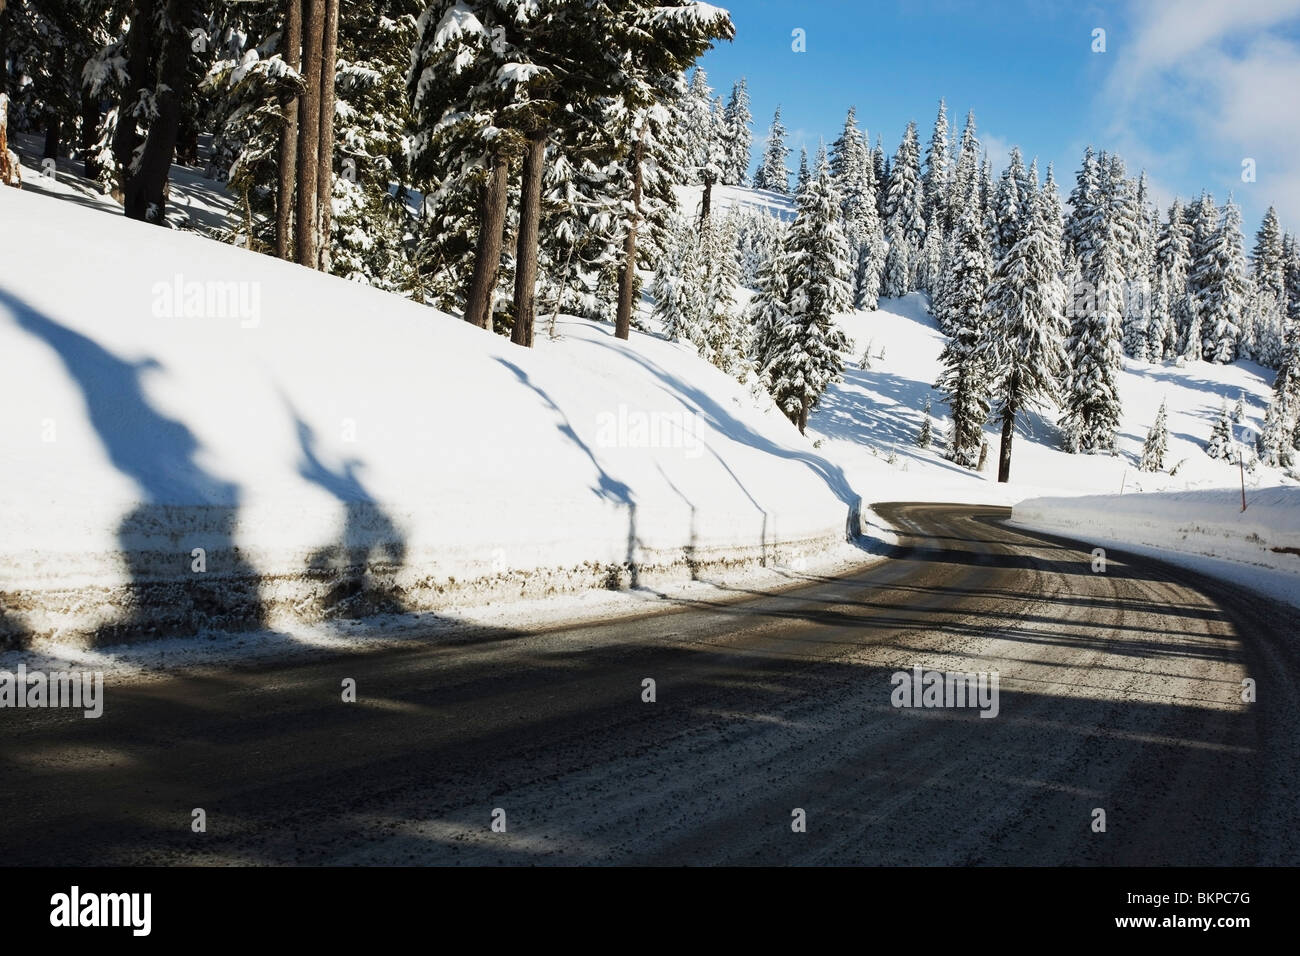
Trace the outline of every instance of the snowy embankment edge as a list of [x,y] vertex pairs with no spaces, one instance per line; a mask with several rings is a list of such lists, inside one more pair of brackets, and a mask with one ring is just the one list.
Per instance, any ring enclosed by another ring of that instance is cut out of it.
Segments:
[[[876,560],[891,537],[888,529],[861,500],[849,508],[844,524],[785,536],[774,534],[752,545],[739,544],[733,539],[679,546],[637,546],[629,560],[596,559],[573,563],[553,563],[483,572],[483,562],[463,562],[470,574],[445,574],[450,562],[439,562],[444,573],[428,575],[418,562],[394,569],[367,562],[338,573],[319,574],[300,563],[293,572],[237,576],[205,575],[199,583],[192,575],[159,573],[165,563],[175,567],[175,558],[146,551],[98,556],[132,566],[150,565],[148,580],[104,585],[83,579],[73,586],[31,586],[3,592],[11,620],[21,617],[21,631],[0,634],[0,646],[49,652],[57,648],[95,650],[182,638],[216,638],[267,631],[294,633],[334,622],[408,615],[429,623],[429,614],[453,624],[548,624],[579,619],[570,600],[588,595],[636,592],[645,599],[608,608],[609,616],[646,612],[646,604],[696,584],[725,587],[742,583],[779,586],[784,581],[756,580],[766,570],[797,579],[803,574],[836,572]],[[573,554],[572,540],[551,552]],[[552,612],[535,605],[558,600]],[[607,542],[606,554],[617,549],[618,542]]]
[[1097,547],[1153,558],[1236,584],[1272,600],[1300,606],[1300,489],[1280,487],[1250,491],[1246,512],[1240,510],[1240,492],[1233,490],[1100,496],[1032,498],[1015,504],[1007,526],[1063,536]]

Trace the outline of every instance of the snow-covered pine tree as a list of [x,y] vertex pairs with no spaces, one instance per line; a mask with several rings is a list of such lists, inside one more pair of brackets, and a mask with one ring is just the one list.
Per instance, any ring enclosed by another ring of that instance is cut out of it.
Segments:
[[984,329],[976,348],[976,358],[987,371],[990,393],[996,402],[1002,426],[998,482],[1010,481],[1013,439],[1018,415],[1056,400],[1065,361],[1065,290],[1061,280],[1060,237],[1052,217],[1056,214],[1047,198],[1030,194],[1018,238],[993,269],[987,293]]
[[1199,251],[1193,270],[1193,282],[1196,289],[1198,310],[1202,318],[1202,331],[1205,356],[1211,361],[1226,364],[1236,360],[1248,293],[1246,282],[1246,265],[1242,251],[1241,219],[1238,207],[1229,199],[1225,205],[1220,223]]
[[927,225],[927,231],[938,233],[938,247],[940,248],[950,226],[950,190],[952,174],[952,159],[950,154],[949,127],[945,101],[941,98],[925,159],[925,170],[923,176],[923,217]]
[[1157,270],[1150,297],[1151,306],[1150,317],[1147,332],[1147,351],[1148,361],[1157,362],[1172,358],[1176,355],[1177,338],[1171,302],[1169,272],[1162,267]]
[[1226,400],[1221,403],[1220,412],[1213,428],[1210,439],[1205,449],[1208,455],[1212,458],[1222,460],[1232,460],[1233,439],[1230,415]]
[[1029,197],[1024,195],[1023,190],[1027,177],[1021,152],[1018,146],[1012,146],[1008,165],[1001,175],[992,199],[993,233],[992,257],[995,264],[1006,256],[1024,233],[1032,214],[1032,207]]
[[653,315],[670,341],[687,340],[698,347],[703,343],[704,335],[700,326],[703,298],[699,243],[696,232],[684,215],[674,214],[671,218],[671,231],[668,243],[655,274],[650,291],[655,300]]
[[749,98],[746,79],[742,76],[733,86],[724,111],[724,149],[725,159],[723,183],[727,185],[746,185],[752,139],[752,115],[749,108]]
[[1143,472],[1159,472],[1164,469],[1169,439],[1166,402],[1162,400],[1155,419],[1144,441],[1139,468]]
[[704,332],[704,348],[701,353],[714,366],[740,380],[748,378],[747,350],[749,346],[747,325],[743,320],[734,296],[739,279],[739,263],[736,253],[736,222],[733,215],[711,217],[706,223],[701,240],[704,267],[701,321]]
[[[1125,284],[1124,259],[1127,237],[1121,222],[1122,198],[1117,190],[1099,186],[1095,196],[1088,192],[1089,175],[1081,173],[1082,186],[1076,186],[1080,208],[1091,211],[1088,220],[1074,221],[1072,246],[1078,254],[1083,293],[1073,297],[1070,335],[1066,344],[1069,371],[1062,425],[1067,449],[1073,452],[1114,453],[1121,411],[1118,381],[1121,366],[1120,330]],[[1090,153],[1085,156],[1084,169],[1113,170],[1104,154],[1093,161]]]
[[789,150],[785,143],[786,130],[781,121],[781,111],[779,105],[775,111],[773,121],[768,133],[767,144],[761,161],[754,177],[754,187],[783,194],[789,194],[790,173],[787,163]]
[[932,438],[931,399],[927,393],[924,404],[922,424],[916,440],[916,445],[923,449],[927,449],[931,446]]
[[831,183],[827,169],[813,178],[798,199],[798,212],[788,234],[785,264],[789,289],[789,316],[776,330],[774,355],[767,368],[772,397],[791,421],[804,433],[809,415],[828,386],[841,378],[848,339],[833,318],[850,307],[848,243],[840,224],[840,200]]
[[801,146],[800,151],[800,159],[796,179],[796,183],[795,192],[796,196],[804,191],[810,181],[811,175],[809,167],[807,151],[806,147]]
[[887,163],[880,135],[878,132],[871,156],[874,180],[877,186],[877,211],[882,223],[882,231],[886,216],[886,210],[888,175]]
[[1263,424],[1256,440],[1256,450],[1260,460],[1263,464],[1273,467],[1288,468],[1293,465],[1295,457],[1292,439],[1294,427],[1287,414],[1286,403],[1281,396],[1274,394],[1268,404]]
[[1084,259],[1088,251],[1084,247],[1091,222],[1096,219],[1098,207],[1102,202],[1101,175],[1098,159],[1092,147],[1088,145],[1081,166],[1076,176],[1076,183],[1068,199],[1070,211],[1064,226],[1063,238],[1068,255]]
[[1182,301],[1188,296],[1188,274],[1190,262],[1191,234],[1186,224],[1183,204],[1175,197],[1168,210],[1168,218],[1160,230],[1155,249],[1154,273],[1158,275],[1162,270],[1165,275],[1165,291],[1168,297],[1167,311],[1174,328],[1175,343],[1172,348],[1166,348],[1164,358],[1172,358],[1181,353],[1186,343],[1187,330],[1186,322],[1190,321],[1191,312]]
[[944,298],[949,337],[940,356],[942,371],[934,387],[942,391],[951,412],[951,422],[947,437],[946,457],[960,465],[974,469],[978,459],[984,425],[989,413],[988,374],[976,355],[986,322],[985,303],[991,269],[986,230],[977,197],[979,186],[976,180],[968,184],[968,195],[954,229]]
[[1285,269],[1282,234],[1274,207],[1270,206],[1266,212],[1256,236],[1251,261],[1251,271],[1258,285],[1273,292],[1279,302],[1285,299]]
[[890,169],[885,206],[885,232],[890,248],[886,261],[882,289],[885,296],[898,297],[916,288],[916,272],[920,262],[926,227],[923,211],[923,195],[920,174],[920,156],[915,122],[909,122]]
[[779,256],[784,236],[784,225],[779,218],[759,209],[741,206],[734,209],[737,227],[737,245],[740,264],[740,284],[751,288],[755,287],[762,267],[771,260]]
[[973,111],[969,111],[966,118],[959,145],[950,183],[948,209],[945,215],[946,231],[951,234],[964,211],[963,207],[970,195],[971,186],[978,182],[980,146],[976,131],[976,123]]
[[754,294],[745,310],[745,319],[748,326],[749,359],[766,391],[772,392],[771,372],[778,354],[779,332],[789,316],[789,285],[783,248],[778,253],[764,262],[759,272]]

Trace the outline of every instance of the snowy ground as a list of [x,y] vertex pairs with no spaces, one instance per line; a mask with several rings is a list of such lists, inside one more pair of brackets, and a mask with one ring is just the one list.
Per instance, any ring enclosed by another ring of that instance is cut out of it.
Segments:
[[[1,590],[7,595],[3,629],[41,639],[97,641],[260,626],[285,615],[292,621],[523,598],[591,588],[677,583],[740,564],[805,566],[811,555],[840,544],[861,496],[836,464],[810,447],[767,402],[700,360],[686,347],[636,332],[627,346],[602,325],[562,318],[558,338],[527,351],[424,306],[183,232],[165,231],[25,190],[2,191],[0,246],[0,349],[10,369],[0,380],[0,437],[10,462],[0,479]],[[220,617],[207,610],[237,598],[246,614]]]
[[[229,633],[278,633],[300,647],[352,637],[339,618],[400,613],[389,628],[537,623],[646,608],[643,600],[732,580],[773,587],[800,573],[838,568],[869,555],[841,545],[864,499],[1012,504],[1030,497],[1124,492],[1126,506],[1141,509],[1131,492],[1232,487],[1239,473],[1202,452],[1221,400],[1247,399],[1239,437],[1259,427],[1273,373],[1249,364],[1172,366],[1127,362],[1121,386],[1125,409],[1119,457],[1071,456],[1057,450],[1053,416],[1030,418],[1015,447],[1012,484],[954,467],[940,456],[945,408],[932,390],[942,341],[918,294],[842,318],[859,356],[870,348],[870,369],[851,366],[800,436],[766,401],[701,361],[686,346],[636,332],[626,345],[599,324],[561,317],[558,337],[525,351],[426,307],[203,238],[133,223],[62,164],[55,178],[27,166],[24,191],[0,190],[0,349],[9,368],[0,380],[0,436],[10,463],[1,476],[0,636],[35,638],[51,649],[140,637],[173,638],[215,627]],[[182,169],[175,194],[204,229],[224,223],[233,205],[222,187]],[[1173,475],[1140,474],[1134,462],[1161,398],[1169,403]],[[788,197],[718,186],[714,208],[745,205],[789,217]],[[935,441],[928,451],[914,446],[926,394],[932,395]],[[1262,468],[1246,477],[1251,496],[1293,479]],[[240,595],[247,613],[223,618],[208,609]],[[631,588],[620,597],[591,591]]]

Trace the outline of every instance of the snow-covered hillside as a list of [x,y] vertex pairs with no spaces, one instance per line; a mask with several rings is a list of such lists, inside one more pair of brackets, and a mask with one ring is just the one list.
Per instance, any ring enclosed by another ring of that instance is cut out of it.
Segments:
[[[1125,363],[1119,457],[1070,455],[1060,450],[1052,420],[1030,416],[1017,440],[1011,484],[958,467],[941,457],[946,409],[933,384],[943,340],[918,293],[839,319],[856,348],[844,381],[826,392],[803,438],[771,405],[694,355],[689,346],[638,333],[622,344],[607,326],[561,317],[555,341],[542,332],[536,350],[521,349],[429,308],[203,238],[127,221],[66,175],[22,191],[0,190],[0,346],[7,368],[0,385],[7,466],[0,478],[0,585],[3,635],[98,640],[394,609],[442,609],[450,605],[686,578],[743,562],[795,562],[844,538],[864,501],[931,500],[1013,503],[1029,497],[1229,487],[1239,482],[1238,467],[1212,460],[1202,451],[1223,400],[1246,399],[1241,438],[1260,426],[1273,374],[1255,365]],[[1135,469],[1143,437],[1162,399],[1169,404],[1172,475]],[[789,200],[771,193],[720,186],[714,209],[745,208],[788,217]],[[220,218],[225,194],[194,177],[194,205]],[[915,446],[926,395],[932,398],[934,443],[926,451]],[[1294,480],[1262,466],[1247,476],[1248,493]],[[998,435],[986,428],[994,460]]]
[[[919,292],[898,300],[883,300],[878,311],[845,315],[839,321],[856,345],[855,363],[846,369],[843,383],[831,387],[810,420],[809,434],[823,442],[821,449],[873,489],[872,500],[880,500],[879,487],[891,481],[912,500],[941,500],[1010,503],[1041,494],[1111,494],[1238,486],[1239,465],[1211,459],[1204,450],[1225,399],[1230,408],[1244,395],[1244,421],[1234,426],[1235,438],[1248,444],[1261,426],[1275,372],[1252,363],[1147,363],[1125,358],[1119,385],[1123,409],[1118,456],[1069,454],[1061,449],[1054,415],[1026,415],[1015,440],[1011,483],[997,484],[996,462],[1000,429],[986,425],[990,462],[980,474],[954,465],[942,458],[943,438],[948,421],[942,394],[930,388],[940,374],[939,355],[943,341]],[[1138,471],[1142,443],[1162,401],[1167,401],[1170,439],[1166,473]],[[1259,466],[1245,476],[1248,489],[1296,483],[1281,470]],[[928,451],[915,447],[927,394],[932,401],[933,443]],[[855,364],[868,349],[872,353],[868,371]]]
[[837,465],[810,447],[773,408],[681,346],[635,332],[629,345],[598,324],[561,320],[558,340],[529,351],[424,306],[193,235],[167,231],[26,191],[0,190],[0,331],[3,474],[0,478],[0,583],[8,633],[108,638],[135,633],[188,633],[198,626],[254,626],[283,611],[306,618],[326,611],[440,607],[450,602],[685,577],[714,562],[767,560],[841,540],[860,493]]

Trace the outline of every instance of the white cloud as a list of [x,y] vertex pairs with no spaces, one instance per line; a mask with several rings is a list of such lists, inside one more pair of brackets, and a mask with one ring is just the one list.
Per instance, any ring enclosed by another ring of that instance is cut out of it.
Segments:
[[[1255,0],[1226,3],[1221,0],[1161,0],[1133,4],[1130,28],[1112,28],[1109,39],[1110,72],[1098,105],[1110,114],[1108,141],[1133,167],[1144,166],[1165,180],[1185,183],[1208,164],[1215,172],[1210,182],[1199,183],[1222,197],[1229,189],[1257,214],[1273,203],[1290,229],[1300,228],[1300,96],[1300,44],[1284,30],[1300,20],[1300,0]],[[1243,158],[1255,159],[1258,181],[1246,184],[1239,178]]]

